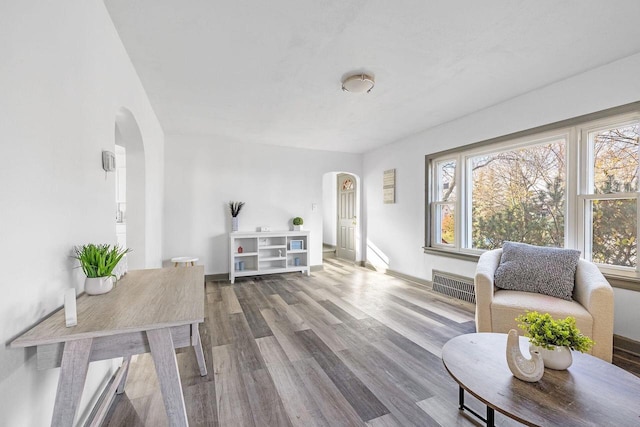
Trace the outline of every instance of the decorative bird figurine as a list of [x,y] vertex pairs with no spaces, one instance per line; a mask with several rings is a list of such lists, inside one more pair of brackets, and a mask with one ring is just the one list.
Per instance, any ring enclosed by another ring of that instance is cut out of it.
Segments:
[[508,334],[506,352],[506,357],[509,368],[515,377],[526,382],[537,382],[542,378],[544,371],[544,363],[542,357],[538,351],[530,351],[531,358],[529,359],[522,354],[519,344],[519,338],[518,333],[515,329],[511,329]]

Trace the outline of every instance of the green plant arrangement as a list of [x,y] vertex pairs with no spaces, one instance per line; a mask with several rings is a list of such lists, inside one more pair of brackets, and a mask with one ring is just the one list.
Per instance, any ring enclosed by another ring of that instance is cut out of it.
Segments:
[[547,313],[543,314],[534,311],[518,316],[515,320],[520,323],[517,326],[525,331],[525,336],[530,339],[531,344],[550,350],[557,346],[561,347],[565,346],[573,350],[584,352],[588,351],[594,343],[590,338],[582,334],[576,326],[576,321],[574,317],[569,316],[564,319],[554,320],[551,315]]
[[303,225],[304,221],[303,222],[303,218],[299,217],[295,217],[294,219],[293,217],[293,225],[298,226]]
[[228,205],[229,205],[230,211],[232,217],[236,218],[245,204],[244,202],[240,202],[230,201]]
[[80,262],[80,265],[87,278],[94,278],[114,276],[112,272],[124,255],[130,251],[130,249],[121,249],[118,245],[100,244],[89,244],[80,246],[74,248],[75,254],[74,258]]

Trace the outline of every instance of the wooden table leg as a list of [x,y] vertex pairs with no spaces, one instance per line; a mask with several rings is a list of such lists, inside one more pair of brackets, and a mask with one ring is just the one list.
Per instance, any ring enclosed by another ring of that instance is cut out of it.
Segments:
[[124,373],[122,379],[119,384],[117,389],[116,394],[122,394],[125,390],[126,381],[128,376],[128,373],[131,361],[131,356],[129,355],[124,358],[122,366],[122,369],[124,369]]
[[64,346],[59,378],[52,419],[52,426],[72,426],[81,397],[85,382],[88,368],[92,344],[92,338],[76,340],[66,342]]
[[196,324],[192,324],[192,344],[194,348],[201,376],[207,376],[207,371],[201,339],[199,331],[199,324],[195,323]]
[[170,330],[169,328],[146,331],[153,359],[159,381],[167,416],[170,426],[184,427],[188,426],[188,422],[185,404],[179,374],[176,356]]

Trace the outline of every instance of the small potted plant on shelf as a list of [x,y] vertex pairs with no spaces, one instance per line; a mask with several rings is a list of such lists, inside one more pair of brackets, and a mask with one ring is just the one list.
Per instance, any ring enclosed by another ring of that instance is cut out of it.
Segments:
[[563,319],[554,320],[549,313],[542,314],[535,311],[519,315],[515,320],[519,322],[518,326],[525,331],[525,336],[529,338],[531,349],[539,351],[542,356],[545,367],[552,369],[561,370],[567,369],[572,363],[571,349],[582,352],[588,351],[594,343],[590,338],[582,334],[577,327],[575,318],[570,316]]
[[242,208],[245,204],[244,202],[240,202],[230,201],[228,205],[229,207],[232,219],[232,232],[234,232],[238,231],[239,227],[239,225],[238,216]]
[[109,292],[113,287],[113,280],[115,276],[113,270],[124,255],[130,251],[130,249],[122,249],[118,245],[100,244],[89,244],[80,246],[74,248],[75,254],[74,258],[78,260],[82,269],[86,276],[85,285],[85,292],[90,295],[97,295]]
[[303,222],[304,224],[303,218],[299,217],[296,217],[292,219],[294,231],[301,231],[303,228]]

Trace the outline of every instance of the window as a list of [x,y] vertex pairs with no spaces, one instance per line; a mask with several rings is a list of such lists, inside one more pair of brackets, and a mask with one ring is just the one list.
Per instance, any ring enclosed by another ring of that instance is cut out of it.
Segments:
[[523,242],[543,246],[568,247],[580,250],[584,257],[600,265],[603,271],[640,277],[637,259],[638,247],[638,221],[640,180],[640,103],[632,106],[635,112],[629,107],[615,111],[604,112],[433,155],[427,156],[427,249],[476,256],[483,251],[501,247],[504,241]]
[[435,219],[434,224],[435,238],[433,243],[437,245],[452,246],[455,244],[455,212],[456,190],[455,176],[456,160],[444,160],[436,163],[436,186],[437,190],[433,204],[434,210],[433,215]]
[[605,265],[637,268],[637,239],[638,183],[640,124],[639,120],[601,128],[583,131],[585,158],[587,164],[588,178],[579,198],[583,206],[585,218],[584,248],[594,262]]

